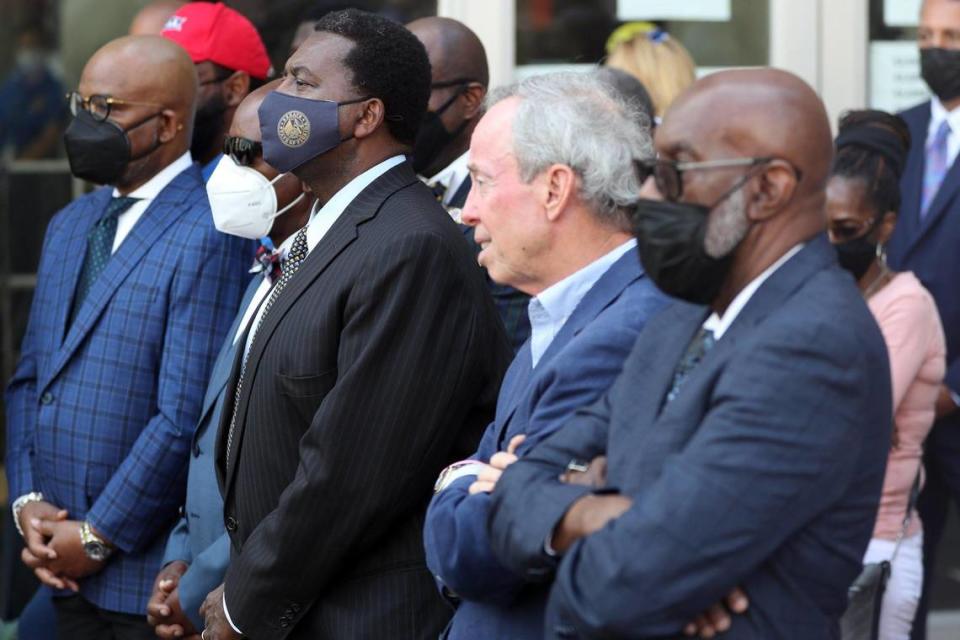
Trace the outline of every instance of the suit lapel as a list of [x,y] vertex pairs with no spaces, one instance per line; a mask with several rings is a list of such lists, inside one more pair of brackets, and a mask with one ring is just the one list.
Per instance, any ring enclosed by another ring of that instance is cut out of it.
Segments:
[[[275,301],[269,314],[265,315],[251,345],[246,368],[246,383],[243,388],[237,409],[237,417],[233,439],[233,449],[229,454],[230,468],[226,470],[226,484],[229,491],[245,425],[249,398],[250,383],[255,379],[258,367],[267,344],[286,314],[304,292],[357,237],[357,226],[376,216],[383,202],[395,192],[418,181],[408,162],[403,162],[376,179],[351,202],[326,234],[310,252],[298,271]],[[227,422],[231,418],[224,411]]]
[[80,274],[84,263],[87,246],[87,236],[95,223],[105,211],[113,191],[106,187],[93,192],[84,202],[84,207],[79,213],[77,224],[72,225],[66,245],[58,256],[60,274],[55,312],[56,332],[56,348],[60,348],[67,334],[70,311]]
[[936,194],[928,212],[922,221],[919,221],[919,230],[914,234],[912,246],[918,243],[945,214],[960,189],[960,155],[947,172]]
[[907,239],[908,248],[912,246],[920,236],[920,221],[919,217],[922,197],[923,176],[925,168],[925,147],[926,133],[931,117],[930,103],[928,102],[918,118],[909,118],[908,122],[911,135],[915,141],[911,146],[908,155],[905,173],[901,181],[902,195],[902,203],[897,222],[897,233]]
[[[643,272],[635,251],[629,250],[614,263],[598,280],[585,295],[541,357],[537,364],[537,369],[542,370],[559,352],[603,311],[617,300],[626,288],[642,277]],[[534,377],[530,364],[531,358],[529,339],[518,354],[517,359],[525,358],[525,369],[528,373],[522,385],[515,388],[511,396],[507,414],[500,424],[500,431],[498,435],[498,445],[502,445],[510,423],[522,399],[528,397]]]
[[199,179],[192,171],[187,170],[178,175],[158,196],[148,207],[110,259],[83,302],[72,325],[68,328],[65,341],[55,356],[54,364],[46,381],[52,380],[60,371],[93,327],[116,291],[130,273],[140,262],[167,229],[185,213],[187,207],[179,206],[191,194]]
[[[262,281],[263,277],[258,274],[251,281],[243,297],[236,316],[226,335],[220,350],[214,362],[205,395],[198,425],[203,424],[208,418],[229,379],[235,354],[235,346],[233,341],[244,313],[252,300]],[[194,442],[201,436],[200,429],[196,429],[194,435]],[[236,347],[242,345],[238,341]]]

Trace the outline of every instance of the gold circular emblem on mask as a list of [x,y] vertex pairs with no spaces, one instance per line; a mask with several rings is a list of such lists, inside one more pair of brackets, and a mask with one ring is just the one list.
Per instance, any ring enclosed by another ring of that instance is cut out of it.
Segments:
[[310,123],[306,116],[303,112],[296,110],[291,110],[283,115],[280,119],[277,126],[277,133],[280,140],[286,147],[295,148],[301,146],[309,139],[310,133]]

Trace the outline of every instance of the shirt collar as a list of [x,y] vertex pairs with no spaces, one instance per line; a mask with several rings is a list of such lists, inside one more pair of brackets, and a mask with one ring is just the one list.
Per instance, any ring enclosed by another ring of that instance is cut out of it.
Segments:
[[[155,198],[182,172],[190,167],[194,163],[189,150],[164,168],[145,183],[127,195],[130,197],[148,201]],[[120,194],[118,189],[114,188],[113,193],[113,197],[118,197]]]
[[734,322],[736,318],[761,286],[772,274],[803,248],[804,243],[800,243],[791,248],[779,259],[754,279],[738,293],[728,306],[721,318],[715,311],[702,325],[704,329],[712,331],[715,340],[719,340]]
[[428,184],[442,184],[445,188],[443,199],[443,204],[448,204],[450,200],[454,197],[468,175],[469,151],[467,151],[434,176],[428,179]]
[[333,195],[323,206],[319,208],[319,203],[315,203],[307,229],[307,237],[308,251],[312,251],[329,228],[329,225],[319,225],[313,224],[314,220],[321,218],[336,220],[362,191],[378,178],[388,171],[406,160],[405,155],[395,155],[372,167],[354,178]]
[[928,140],[932,139],[944,121],[948,122],[952,134],[960,133],[960,108],[949,111],[945,108],[940,100],[934,96],[931,100],[931,113],[930,124],[928,128]]
[[547,288],[531,299],[530,305],[534,305],[534,300],[543,309],[553,322],[563,322],[571,315],[585,295],[617,260],[629,250],[635,247],[637,243],[636,239],[630,239],[585,267]]

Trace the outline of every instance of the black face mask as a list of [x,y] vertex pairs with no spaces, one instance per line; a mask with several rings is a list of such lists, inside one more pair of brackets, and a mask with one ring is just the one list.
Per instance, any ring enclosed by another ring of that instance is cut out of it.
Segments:
[[921,75],[933,93],[944,103],[960,97],[960,50],[954,50],[939,48],[924,48],[920,50],[921,56]]
[[227,107],[223,94],[216,92],[209,100],[198,106],[195,116],[191,147],[191,153],[194,159],[204,158],[212,151],[215,146],[224,126],[223,117]]
[[857,281],[861,279],[875,259],[877,254],[877,244],[870,241],[865,236],[834,245],[840,266],[852,274]]
[[64,133],[65,146],[72,174],[78,178],[102,185],[113,184],[120,180],[129,164],[154,152],[161,144],[158,139],[148,151],[135,157],[131,156],[131,144],[127,133],[160,115],[160,113],[153,114],[124,129],[111,120],[97,121],[87,110],[80,110]]
[[705,244],[709,213],[743,186],[752,175],[748,173],[711,206],[661,200],[639,199],[633,217],[633,232],[637,238],[641,264],[656,286],[669,296],[695,304],[705,305],[715,301],[732,265],[735,247],[724,256],[716,258],[707,254]]
[[417,133],[412,156],[412,165],[415,171],[420,174],[429,169],[439,155],[453,140],[457,138],[467,125],[466,119],[454,132],[447,131],[442,122],[440,117],[468,87],[466,85],[454,94],[435,111],[427,111]]

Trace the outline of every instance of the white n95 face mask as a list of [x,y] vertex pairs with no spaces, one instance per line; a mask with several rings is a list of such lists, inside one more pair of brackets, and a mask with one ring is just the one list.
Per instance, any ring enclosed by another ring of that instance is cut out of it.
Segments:
[[287,211],[305,197],[304,193],[279,211],[277,209],[277,196],[273,185],[287,174],[280,174],[271,181],[252,168],[239,165],[230,156],[226,155],[219,161],[206,186],[209,201],[216,228],[221,232],[249,239],[257,239],[268,235],[273,225],[274,219]]

